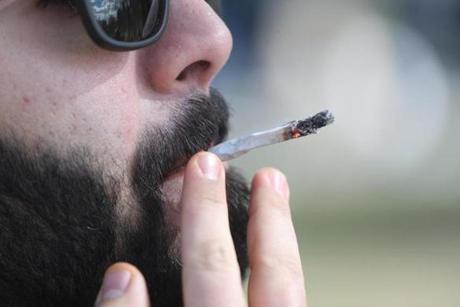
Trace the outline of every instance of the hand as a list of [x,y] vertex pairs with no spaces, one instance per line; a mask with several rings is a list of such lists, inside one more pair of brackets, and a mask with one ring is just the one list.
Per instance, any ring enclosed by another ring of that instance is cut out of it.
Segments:
[[[182,199],[182,217],[181,228],[182,238],[183,286],[184,302],[186,307],[246,306],[236,255],[230,234],[225,192],[225,170],[219,159],[212,154],[203,152],[195,155],[186,166]],[[249,212],[248,237],[248,249],[251,272],[249,282],[249,307],[292,306],[306,306],[304,282],[298,247],[289,209],[289,189],[284,175],[273,169],[267,168],[259,171],[253,179]],[[104,279],[104,284],[96,302],[96,306],[110,307],[115,306],[150,306],[144,278],[138,270],[129,264],[119,263],[109,268]]]

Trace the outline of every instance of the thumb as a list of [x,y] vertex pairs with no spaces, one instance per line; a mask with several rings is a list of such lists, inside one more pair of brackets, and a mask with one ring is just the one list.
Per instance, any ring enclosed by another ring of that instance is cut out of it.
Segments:
[[131,306],[146,307],[150,306],[148,294],[145,280],[143,276],[137,268],[127,263],[118,263],[111,266],[105,273],[103,284],[95,302],[95,307],[126,307]]

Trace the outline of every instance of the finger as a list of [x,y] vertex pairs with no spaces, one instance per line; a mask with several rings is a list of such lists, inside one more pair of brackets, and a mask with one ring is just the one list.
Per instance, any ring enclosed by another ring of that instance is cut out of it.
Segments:
[[182,207],[182,221],[181,238],[183,270],[183,289],[185,306],[189,307],[226,306],[243,306],[243,296],[240,273],[229,227],[228,212],[225,190],[225,170],[220,160],[213,154],[203,152],[194,156],[188,163],[185,171],[183,192],[181,201]]
[[126,307],[131,306],[146,307],[150,306],[147,289],[144,277],[137,268],[127,263],[118,263],[111,266],[105,273],[103,284],[96,300],[95,305],[97,307]]
[[276,170],[268,168],[259,171],[253,179],[249,213],[248,236],[248,246],[251,271],[249,283],[249,305],[253,307],[288,306],[306,306],[304,282],[300,257],[295,233],[291,218],[288,200],[289,196],[289,190],[285,176]]

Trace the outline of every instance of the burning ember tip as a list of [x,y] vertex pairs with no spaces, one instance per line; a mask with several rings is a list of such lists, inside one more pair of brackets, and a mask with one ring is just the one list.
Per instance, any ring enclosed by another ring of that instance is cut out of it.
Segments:
[[317,130],[334,122],[334,118],[331,112],[327,111],[323,111],[311,117],[298,121],[292,121],[284,125],[276,127],[271,129],[258,132],[225,142],[217,145],[210,148],[209,151],[215,153],[221,160],[226,161],[236,158],[256,148],[257,148],[283,142],[292,139],[297,139],[310,134],[315,134]]
[[318,129],[322,128],[334,122],[335,119],[331,112],[326,110],[319,113],[313,116],[300,121],[297,121],[293,130],[293,138],[298,137],[299,132],[302,137],[307,135],[316,133]]

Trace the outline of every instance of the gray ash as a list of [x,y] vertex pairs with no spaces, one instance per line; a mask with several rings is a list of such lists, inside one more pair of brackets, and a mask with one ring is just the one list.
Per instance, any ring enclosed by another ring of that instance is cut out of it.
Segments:
[[296,125],[293,132],[294,138],[296,135],[300,136],[304,136],[316,133],[318,129],[326,126],[334,122],[334,117],[331,112],[326,110],[304,120],[299,121]]

